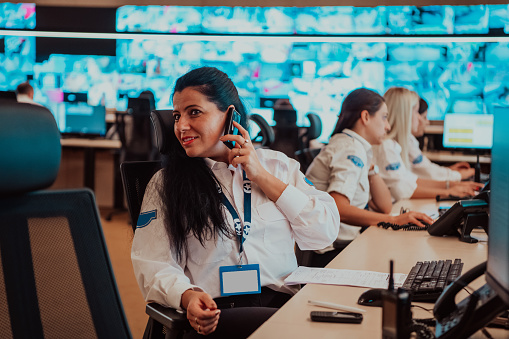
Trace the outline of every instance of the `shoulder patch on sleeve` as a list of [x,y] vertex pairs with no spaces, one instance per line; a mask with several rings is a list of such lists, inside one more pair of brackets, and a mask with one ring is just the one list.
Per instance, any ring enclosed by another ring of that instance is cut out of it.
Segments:
[[414,165],[421,163],[423,160],[423,156],[421,153],[419,156],[415,158],[412,162]]
[[399,169],[401,165],[400,162],[395,162],[397,163],[392,163],[388,165],[387,165],[385,169],[388,171],[394,170],[398,170]]
[[358,157],[354,155],[351,155],[347,156],[347,159],[351,160],[354,164],[356,166],[362,168],[364,167],[364,164],[362,160]]
[[148,226],[152,220],[157,219],[157,210],[151,210],[153,211],[149,211],[141,213],[140,214],[137,223],[136,228],[142,228]]
[[304,177],[305,182],[312,186],[314,186],[314,184],[306,177]]

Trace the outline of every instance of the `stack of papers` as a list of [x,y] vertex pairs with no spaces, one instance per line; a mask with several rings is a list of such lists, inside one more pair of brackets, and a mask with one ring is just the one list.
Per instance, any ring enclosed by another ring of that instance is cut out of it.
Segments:
[[[388,288],[389,273],[384,273],[368,271],[340,269],[314,268],[300,266],[284,280],[286,285],[305,284],[320,284],[341,285],[374,288]],[[394,287],[401,287],[408,274],[396,273],[393,275],[394,283]]]

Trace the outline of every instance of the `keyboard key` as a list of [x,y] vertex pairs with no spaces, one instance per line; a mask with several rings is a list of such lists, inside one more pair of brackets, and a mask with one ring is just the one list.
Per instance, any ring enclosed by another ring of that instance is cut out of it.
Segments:
[[418,262],[412,267],[403,285],[404,289],[411,290],[413,297],[413,301],[435,302],[447,285],[461,275],[463,264],[460,259],[453,260],[443,260]]

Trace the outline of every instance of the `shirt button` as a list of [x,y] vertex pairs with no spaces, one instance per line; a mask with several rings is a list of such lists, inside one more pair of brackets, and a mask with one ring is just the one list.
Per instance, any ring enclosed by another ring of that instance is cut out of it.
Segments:
[[135,251],[134,254],[135,256],[139,256],[141,254],[139,250]]

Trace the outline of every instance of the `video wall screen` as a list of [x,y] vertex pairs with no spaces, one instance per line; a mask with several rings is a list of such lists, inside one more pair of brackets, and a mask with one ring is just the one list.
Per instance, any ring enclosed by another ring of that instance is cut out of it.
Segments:
[[[266,98],[288,98],[298,113],[298,124],[307,125],[305,115],[310,111],[321,115],[324,128],[322,135],[324,142],[330,136],[344,97],[351,91],[359,87],[371,88],[382,94],[391,86],[403,86],[418,92],[429,104],[428,118],[441,121],[447,113],[478,114],[491,114],[493,105],[509,105],[509,42],[454,42],[450,39],[439,42],[390,40],[366,42],[319,42],[316,36],[348,34],[355,36],[375,35],[484,34],[496,32],[506,34],[509,30],[509,5],[474,6],[411,6],[362,8],[350,7],[317,7],[297,8],[146,6],[124,6],[117,10],[116,30],[120,32],[169,33],[176,34],[165,38],[155,35],[153,39],[134,38],[110,40],[107,54],[100,46],[80,55],[64,49],[64,53],[38,54],[44,46],[36,46],[40,38],[0,36],[0,90],[14,90],[18,83],[29,79],[35,89],[35,100],[50,107],[62,102],[64,93],[86,93],[89,105],[103,105],[111,109],[125,110],[128,97],[135,97],[148,88],[155,94],[157,109],[171,108],[171,94],[175,80],[191,69],[202,66],[215,66],[230,75],[249,110],[267,115],[267,108],[259,105]],[[308,40],[284,39],[296,35],[309,36]],[[192,39],[181,38],[189,34],[201,34]],[[18,5],[17,10],[27,14],[26,7]],[[220,35],[223,39],[211,39],[210,34]],[[266,35],[278,39],[262,39]]]

